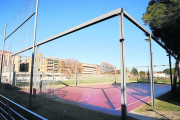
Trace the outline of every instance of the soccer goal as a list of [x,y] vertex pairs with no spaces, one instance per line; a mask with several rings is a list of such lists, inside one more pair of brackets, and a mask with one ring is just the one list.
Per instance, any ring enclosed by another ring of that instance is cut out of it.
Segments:
[[41,80],[39,86],[40,90],[40,94],[44,95],[46,97],[54,98],[58,98],[59,91],[60,89],[68,86],[68,85],[64,83],[60,80]]

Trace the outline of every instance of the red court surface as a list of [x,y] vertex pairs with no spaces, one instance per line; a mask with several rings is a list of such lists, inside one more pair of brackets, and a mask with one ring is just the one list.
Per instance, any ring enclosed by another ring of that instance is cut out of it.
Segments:
[[[95,106],[106,108],[114,110],[121,110],[121,92],[120,87],[111,85],[112,84],[106,84],[102,85],[93,85],[89,86],[71,87],[67,87],[59,89],[59,91],[54,94],[58,94],[58,97],[61,98],[73,101],[84,103]],[[141,95],[144,93],[149,93],[147,92],[149,91],[145,90],[138,89],[138,91],[135,90],[130,88],[127,88],[127,93],[129,94],[126,94],[127,98],[127,110],[128,112],[138,107],[146,102],[150,101],[150,96],[146,95]],[[134,95],[130,93],[139,93]]]
[[[121,91],[120,84],[100,84],[102,85],[97,85],[75,86],[66,86],[68,87],[59,88],[59,90],[53,90],[48,94],[53,98],[55,98],[60,101],[66,102],[70,104],[74,104],[83,107],[103,112],[111,114],[120,115],[121,115]],[[127,104],[127,112],[139,107],[144,104],[150,101],[151,100],[150,93],[150,84],[136,83],[128,83],[127,86],[126,90]],[[170,89],[170,85],[162,84],[155,84],[155,95],[156,97],[165,93],[169,91]]]

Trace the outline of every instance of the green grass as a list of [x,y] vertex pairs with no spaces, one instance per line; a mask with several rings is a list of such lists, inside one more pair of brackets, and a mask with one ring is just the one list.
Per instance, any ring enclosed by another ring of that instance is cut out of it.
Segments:
[[[168,78],[154,78],[154,83],[158,83],[167,84],[171,84],[171,80]],[[136,80],[134,79],[136,81],[139,82],[148,82],[148,79],[143,79],[145,80],[141,79],[138,79],[138,81],[137,80],[136,78]],[[179,80],[176,81],[179,82]],[[150,81],[150,80],[149,79],[149,81]]]
[[[85,84],[93,84],[97,83],[98,85],[99,81],[99,75],[93,74],[89,74],[91,75],[78,75],[77,82],[78,85]],[[100,77],[100,83],[114,83],[115,81],[115,75],[113,74],[101,74]],[[167,84],[171,84],[170,79],[168,78],[154,78],[154,82],[157,83]],[[127,83],[134,82],[138,82],[142,83],[143,82],[147,83],[148,82],[147,78],[143,80],[144,79],[140,79],[140,76],[137,81],[137,78],[126,78]],[[29,89],[29,82],[17,82],[16,85],[18,87],[24,89]],[[71,80],[62,81],[62,82],[68,85],[74,86],[76,82],[75,83],[75,79]],[[120,75],[116,75],[116,83],[120,83],[121,81]],[[54,84],[58,84],[55,80]],[[75,76],[72,76],[72,78],[75,78]],[[38,85],[38,82],[37,83]]]
[[146,116],[153,117],[159,119],[180,119],[180,88],[177,88],[178,92],[178,96],[177,98],[173,97],[172,93],[171,92],[171,91],[161,96],[156,99],[155,100],[155,107],[151,106],[151,102],[148,104],[144,105],[141,107],[135,110],[134,111],[144,115]]

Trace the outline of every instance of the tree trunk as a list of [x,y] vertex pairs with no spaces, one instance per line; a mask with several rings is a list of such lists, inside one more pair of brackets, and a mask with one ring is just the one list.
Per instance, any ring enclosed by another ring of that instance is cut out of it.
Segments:
[[180,69],[178,65],[178,72],[179,84],[179,89],[180,87],[180,78],[179,69]]
[[176,88],[177,83],[177,79],[179,66],[179,61],[177,59],[175,66],[174,79],[173,86],[173,90],[172,88],[173,92],[173,96],[177,98],[177,86]]

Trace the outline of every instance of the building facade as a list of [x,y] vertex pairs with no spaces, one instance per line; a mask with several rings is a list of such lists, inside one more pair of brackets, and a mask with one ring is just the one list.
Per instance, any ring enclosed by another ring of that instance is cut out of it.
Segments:
[[[43,54],[38,54],[38,63],[37,65],[39,72],[48,73],[58,73],[58,60],[60,60],[60,58],[54,57],[46,57],[48,58],[43,57]],[[27,57],[25,61],[23,62],[28,63],[29,63],[28,73],[29,72],[31,71],[31,64],[32,60],[31,57]],[[35,67],[35,63],[34,61],[34,65]]]
[[[11,56],[13,53],[9,51],[4,51],[3,64],[3,72],[9,72],[10,71],[11,57]],[[20,69],[20,59],[21,57],[17,55],[14,57],[12,57],[12,65],[14,62],[14,71],[18,72]],[[1,61],[2,57],[1,59],[2,55],[2,51],[0,51],[0,67],[1,65]],[[13,65],[11,68],[12,71],[13,67]]]
[[83,69],[82,74],[98,74],[99,72],[99,65],[89,64],[85,63],[81,64],[83,65]]

